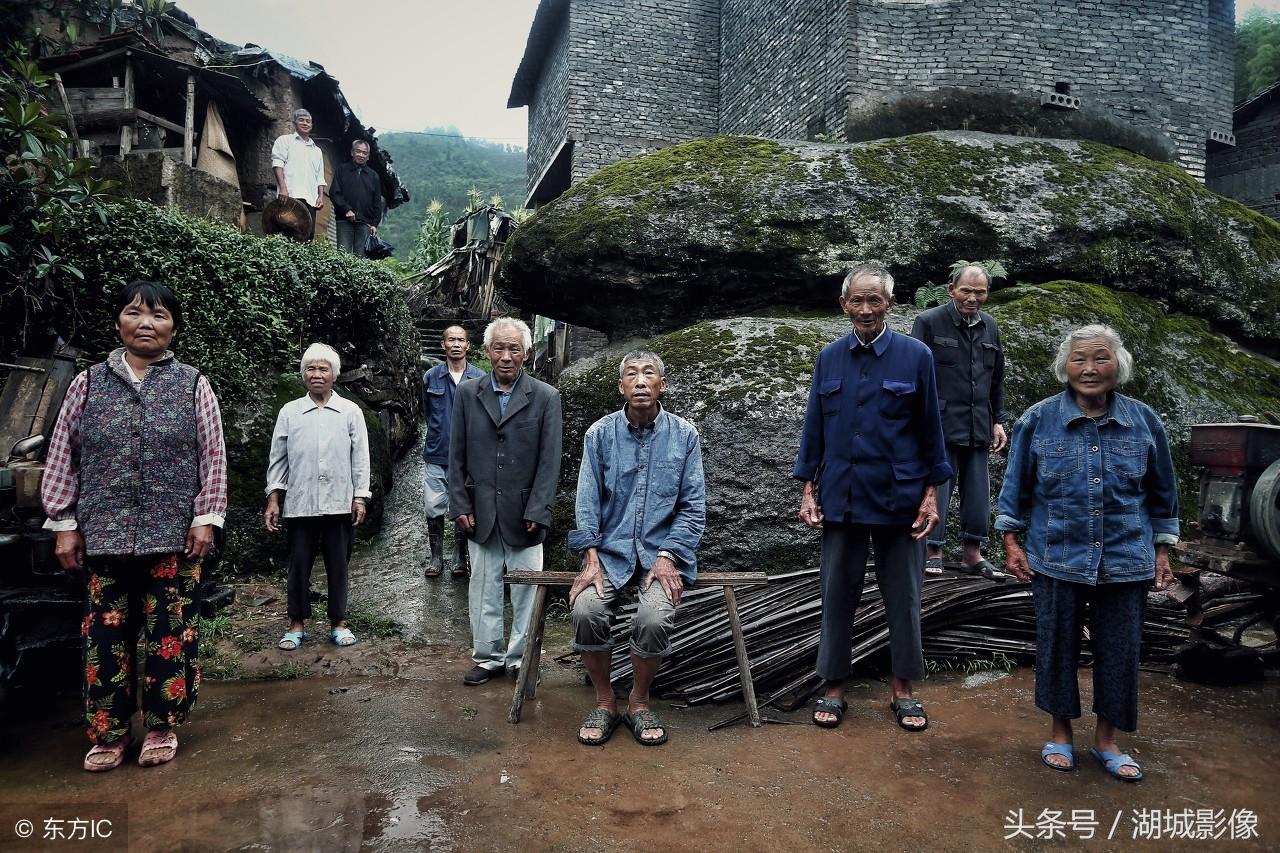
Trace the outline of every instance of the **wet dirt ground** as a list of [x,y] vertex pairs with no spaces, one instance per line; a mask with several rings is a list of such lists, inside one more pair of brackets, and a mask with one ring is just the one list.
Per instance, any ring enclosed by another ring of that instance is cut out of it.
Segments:
[[[1143,674],[1139,732],[1120,741],[1144,766],[1147,780],[1133,786],[1108,778],[1086,754],[1093,728],[1087,717],[1076,730],[1080,767],[1072,774],[1053,772],[1038,762],[1048,720],[1033,704],[1033,673],[1023,668],[1006,677],[968,678],[955,672],[932,677],[917,688],[932,720],[928,732],[909,734],[893,724],[886,685],[873,680],[851,687],[845,723],[834,732],[809,726],[807,711],[774,715],[800,724],[706,731],[709,725],[741,712],[741,704],[680,709],[656,703],[672,734],[667,746],[643,747],[621,728],[604,747],[582,747],[573,734],[593,695],[578,669],[552,661],[567,647],[563,631],[549,630],[542,683],[517,726],[506,721],[514,681],[504,677],[471,689],[460,683],[468,665],[464,583],[420,578],[421,525],[412,524],[414,480],[402,467],[389,525],[358,553],[353,572],[353,600],[366,602],[402,625],[402,636],[368,636],[350,650],[312,641],[293,657],[272,647],[281,629],[276,603],[240,607],[224,642],[246,662],[242,674],[277,677],[206,682],[174,763],[144,770],[131,762],[107,774],[88,774],[79,768],[86,745],[74,700],[8,725],[0,736],[0,851],[87,849],[155,851],[203,850],[771,850],[1205,849],[1280,850],[1280,680],[1236,688],[1199,687],[1156,674]],[[110,818],[118,832],[102,843],[42,840],[44,818],[53,815]],[[1167,838],[1186,809],[1223,835],[1216,841]],[[1256,838],[1230,841],[1234,811],[1237,833],[1247,822],[1246,810],[1257,817]],[[282,681],[277,668],[288,665],[318,676]],[[34,822],[33,838],[14,837],[19,818]],[[1151,840],[1149,817],[1159,814],[1164,841]],[[1081,683],[1088,708],[1088,670]]]

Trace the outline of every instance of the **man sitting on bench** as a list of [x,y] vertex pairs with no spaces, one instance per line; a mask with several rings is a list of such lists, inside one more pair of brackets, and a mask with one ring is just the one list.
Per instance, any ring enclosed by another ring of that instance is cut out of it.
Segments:
[[[584,718],[577,740],[586,745],[604,744],[624,720],[639,743],[652,746],[667,742],[667,731],[649,704],[649,688],[670,645],[669,635],[684,584],[696,580],[696,553],[705,525],[705,487],[699,436],[693,424],[664,410],[658,399],[665,389],[663,361],[654,352],[638,350],[626,354],[620,365],[619,391],[626,400],[624,407],[592,424],[585,436],[575,507],[577,528],[569,533],[568,548],[583,555],[583,568],[570,590],[575,651],[580,652],[596,691],[596,707]],[[610,680],[611,632],[614,610],[626,595],[639,597],[630,643],[634,680],[626,715],[619,713]]]

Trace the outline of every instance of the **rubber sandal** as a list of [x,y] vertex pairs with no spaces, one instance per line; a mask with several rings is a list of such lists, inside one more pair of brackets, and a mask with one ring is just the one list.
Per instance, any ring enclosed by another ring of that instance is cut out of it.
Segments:
[[932,576],[939,576],[944,574],[944,561],[942,557],[929,557],[925,559],[924,568],[924,574]]
[[[914,732],[923,731],[928,728],[928,719],[921,702],[914,698],[904,698],[891,701],[891,709],[894,713],[899,726],[906,730]],[[903,722],[906,717],[918,717],[925,718],[925,723],[921,725],[909,725]]]
[[[668,739],[666,728],[661,722],[657,714],[650,710],[642,710],[625,716],[625,721],[630,728],[635,740],[643,746],[656,746],[666,743]],[[663,733],[660,737],[652,739],[643,738],[643,733],[655,729],[662,729]]]
[[[132,740],[131,736],[125,735],[108,744],[93,744],[86,754],[83,763],[83,769],[90,772],[103,772],[115,769],[121,765]],[[104,763],[90,762],[91,757],[110,755],[113,759]]]
[[340,647],[344,647],[354,645],[358,640],[351,631],[346,627],[339,627],[331,630],[328,635],[331,641],[336,645]]
[[282,650],[289,651],[293,651],[300,647],[300,646],[307,636],[305,631],[287,631],[277,643],[277,647]]
[[[1073,772],[1076,768],[1076,760],[1072,744],[1066,743],[1059,743],[1051,741],[1045,744],[1040,754],[1042,763],[1053,770],[1061,772]],[[1050,755],[1059,755],[1067,758],[1070,763],[1066,766],[1057,765],[1048,760]]]
[[[1138,782],[1142,780],[1144,775],[1139,764],[1127,753],[1110,752],[1100,750],[1096,747],[1091,747],[1090,753],[1110,775],[1125,782]],[[1123,775],[1119,773],[1120,767],[1131,766],[1139,769],[1136,775]]]
[[163,764],[173,760],[176,756],[178,745],[178,740],[175,732],[170,729],[162,733],[156,730],[149,731],[144,740],[138,759],[138,766],[147,767]]
[[987,579],[1002,583],[1008,579],[1008,574],[999,569],[987,560],[983,559],[967,570],[975,573],[979,573]]
[[[843,698],[839,698],[823,696],[816,700],[812,719],[813,723],[820,727],[834,729],[841,724],[844,712],[848,709],[847,703]],[[836,717],[835,721],[819,721],[816,716],[820,712],[830,713]]]
[[[607,710],[597,707],[587,714],[579,727],[578,742],[584,745],[601,745],[607,742],[623,719],[623,714],[610,714]],[[598,738],[584,738],[580,732],[585,728],[599,728],[602,733]]]

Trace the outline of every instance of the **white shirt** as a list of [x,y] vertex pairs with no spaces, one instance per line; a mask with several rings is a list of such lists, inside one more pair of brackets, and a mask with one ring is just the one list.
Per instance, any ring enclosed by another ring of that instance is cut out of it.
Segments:
[[323,153],[311,137],[305,140],[295,132],[279,136],[273,144],[271,155],[273,168],[278,167],[284,169],[285,185],[290,196],[295,197],[315,207],[318,200],[318,187],[325,185]]
[[287,403],[280,411],[272,438],[267,475],[267,495],[276,490],[286,490],[282,515],[287,518],[295,517],[350,514],[354,497],[371,498],[368,437],[363,414],[358,405],[333,393],[323,408],[308,396]]

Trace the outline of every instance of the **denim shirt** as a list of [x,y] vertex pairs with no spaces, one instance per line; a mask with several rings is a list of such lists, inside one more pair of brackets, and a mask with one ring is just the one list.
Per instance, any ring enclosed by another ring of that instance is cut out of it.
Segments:
[[[423,417],[425,422],[424,461],[443,466],[448,466],[449,446],[449,430],[451,425],[454,393],[456,388],[445,362],[431,368],[423,375],[422,390]],[[483,371],[468,363],[459,382],[483,376]]]
[[698,431],[691,423],[662,409],[653,423],[639,430],[631,426],[623,409],[599,420],[587,430],[579,473],[575,511],[577,527],[568,534],[568,547],[577,554],[594,547],[611,584],[620,589],[631,577],[638,563],[645,572],[651,569],[659,550],[671,551],[680,574],[690,583],[696,580],[697,565],[696,554],[705,526],[705,483]]
[[1007,469],[998,502],[995,530],[1026,533],[1025,549],[1031,569],[1057,579],[1091,585],[1144,580],[1154,578],[1154,544],[1176,544],[1179,533],[1179,502],[1176,479],[1165,429],[1158,415],[1148,405],[1116,393],[1107,414],[1097,420],[1084,414],[1068,390],[1033,405],[1013,428]]

